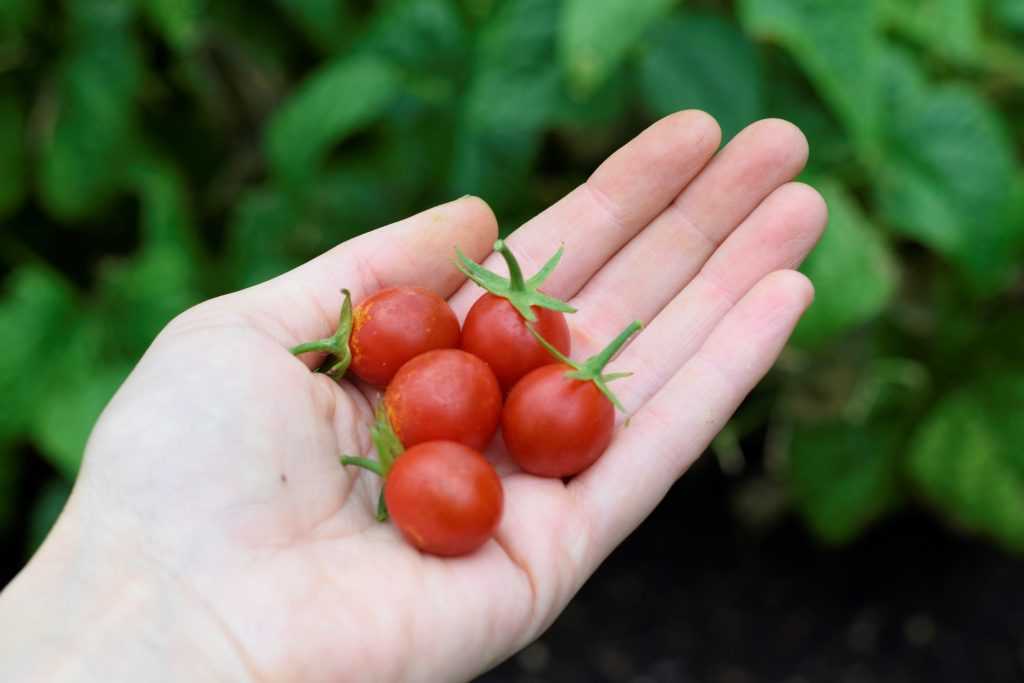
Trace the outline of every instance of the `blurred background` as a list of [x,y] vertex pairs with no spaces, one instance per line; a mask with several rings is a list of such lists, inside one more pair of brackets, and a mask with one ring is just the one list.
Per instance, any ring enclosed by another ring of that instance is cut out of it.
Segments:
[[658,117],[681,108],[703,108],[719,119],[727,139],[756,118],[779,115],[801,125],[812,145],[805,179],[825,194],[831,209],[830,229],[804,268],[817,285],[817,298],[778,366],[650,520],[613,556],[541,640],[481,681],[706,681],[711,682],[1024,681],[1024,296],[1024,0],[265,0],[6,0],[0,6],[0,476],[1,587],[22,566],[62,509],[93,420],[163,323],[195,301],[266,279],[349,237],[468,192],[487,199],[507,232],[584,180],[602,159]]

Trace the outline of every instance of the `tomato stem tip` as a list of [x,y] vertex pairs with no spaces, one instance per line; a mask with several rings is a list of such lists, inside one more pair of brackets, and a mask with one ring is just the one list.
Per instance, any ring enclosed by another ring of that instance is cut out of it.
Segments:
[[547,278],[558,264],[564,251],[563,246],[550,258],[538,272],[528,279],[524,279],[520,266],[504,240],[498,239],[493,246],[494,251],[500,254],[508,266],[509,277],[505,278],[487,269],[465,256],[463,252],[456,246],[456,265],[463,274],[484,289],[497,296],[507,299],[524,319],[529,322],[536,322],[537,317],[531,308],[535,306],[565,313],[573,313],[577,310],[565,302],[540,292],[538,288]]
[[624,407],[608,386],[609,382],[631,376],[632,372],[603,373],[604,369],[611,360],[634,334],[641,330],[643,326],[639,321],[633,321],[602,350],[582,363],[578,363],[568,358],[540,335],[532,325],[526,325],[529,330],[542,346],[558,361],[574,369],[566,373],[567,377],[581,381],[592,381],[595,385],[618,410],[625,412]]
[[339,324],[334,334],[330,337],[300,344],[291,348],[290,352],[295,356],[311,352],[324,352],[334,356],[335,361],[322,366],[324,372],[338,381],[343,377],[351,362],[351,352],[349,346],[349,340],[352,332],[353,314],[351,299],[351,295],[348,289],[342,289],[343,300],[339,317]]

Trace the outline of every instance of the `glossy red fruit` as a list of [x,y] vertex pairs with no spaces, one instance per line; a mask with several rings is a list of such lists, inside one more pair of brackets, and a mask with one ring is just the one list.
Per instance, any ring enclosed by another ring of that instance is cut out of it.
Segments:
[[614,406],[591,381],[583,381],[566,377],[574,368],[561,364],[550,364],[534,370],[516,384],[507,397],[502,416],[502,434],[509,453],[525,472],[546,477],[565,477],[579,473],[591,465],[604,451],[612,439],[614,424]]
[[608,446],[613,436],[615,407],[621,407],[606,384],[629,373],[605,374],[604,368],[614,355],[641,326],[633,322],[602,351],[581,364],[573,362],[548,345],[549,351],[563,362],[546,365],[531,372],[520,380],[508,394],[502,413],[502,436],[510,455],[525,472],[546,477],[568,477],[579,473],[596,461]]
[[503,491],[501,481],[493,467],[479,452],[459,443],[448,441],[429,441],[410,448],[396,459],[386,479],[384,497],[391,518],[411,544],[425,552],[441,556],[454,556],[467,554],[475,550],[492,537],[500,521],[503,508]]
[[363,301],[353,311],[352,330],[349,342],[352,356],[350,369],[358,377],[375,386],[386,386],[403,365],[416,356],[435,349],[458,348],[460,341],[460,331],[457,317],[444,299],[429,290],[417,287],[394,287],[379,291]]
[[571,352],[571,338],[564,314],[574,312],[574,308],[564,302],[540,292],[538,288],[557,266],[562,254],[562,248],[531,278],[525,279],[515,258],[503,240],[497,240],[493,249],[505,259],[510,274],[507,279],[473,262],[457,251],[457,264],[464,274],[487,291],[473,304],[463,325],[462,348],[486,361],[494,371],[504,391],[508,390],[522,377],[535,368],[552,362],[551,356],[526,325],[531,325],[538,334],[564,356]]
[[[462,336],[462,349],[484,360],[493,370],[503,391],[508,391],[521,378],[531,371],[552,362],[551,354],[535,338],[526,326],[527,322],[507,299],[487,292],[477,300],[470,310],[464,322]],[[536,318],[533,328],[561,353],[568,355],[571,351],[571,340],[569,328],[563,313],[532,305],[531,309]]]
[[384,398],[388,419],[399,440],[407,448],[423,442],[438,440],[455,441],[482,451],[495,433],[501,414],[501,391],[493,372],[485,362],[461,349],[443,349],[421,354],[404,365],[387,387]]

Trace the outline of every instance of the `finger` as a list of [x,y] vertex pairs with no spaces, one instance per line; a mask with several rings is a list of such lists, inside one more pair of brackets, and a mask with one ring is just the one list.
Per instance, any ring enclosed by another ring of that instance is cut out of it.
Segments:
[[[533,273],[564,243],[567,256],[543,286],[546,292],[560,298],[572,296],[611,256],[664,209],[705,165],[718,147],[721,134],[716,122],[707,113],[691,110],[674,114],[659,120],[607,159],[588,180],[557,203],[515,231],[507,240],[527,276]],[[467,283],[452,300],[456,312],[465,312],[481,292],[474,283]],[[492,254],[485,266],[499,272],[504,272],[500,257]]]
[[619,430],[609,450],[594,465],[569,484],[590,525],[592,561],[598,563],[651,512],[682,472],[704,451],[741,402],[774,363],[799,318],[813,298],[813,287],[808,279],[796,271],[778,271],[765,277],[731,310],[697,352],[661,390],[633,417],[629,426]]
[[456,245],[471,258],[481,258],[490,251],[497,234],[496,218],[486,203],[475,197],[462,197],[348,241],[281,276],[216,301],[217,306],[244,313],[250,321],[259,326],[285,346],[328,336],[336,329],[342,297],[340,288],[348,288],[356,302],[375,291],[389,286],[412,285],[428,288],[446,298],[465,280],[453,262]]
[[818,192],[803,183],[789,183],[774,191],[718,249],[701,271],[675,299],[668,304],[612,365],[611,371],[634,371],[634,377],[615,390],[629,414],[641,406],[698,350],[729,310],[756,284],[772,271],[797,267],[817,242],[827,221],[827,207]]
[[618,253],[588,283],[572,303],[581,312],[574,321],[577,329],[599,342],[610,338],[632,320],[649,321],[696,275],[707,260],[737,226],[774,190],[797,175],[807,161],[808,143],[798,128],[784,121],[768,119],[750,125],[735,137],[682,192],[679,197]]

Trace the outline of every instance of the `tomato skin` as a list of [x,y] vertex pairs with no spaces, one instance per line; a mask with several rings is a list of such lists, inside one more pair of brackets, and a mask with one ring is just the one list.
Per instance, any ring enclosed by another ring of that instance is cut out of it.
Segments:
[[565,376],[574,369],[563,364],[550,364],[534,370],[517,383],[507,397],[502,416],[502,435],[510,455],[525,472],[544,477],[565,477],[574,475],[586,469],[602,454],[612,440],[614,426],[614,406],[591,381],[580,381]]
[[[552,363],[552,356],[531,334],[525,321],[508,299],[486,292],[473,305],[464,321],[461,348],[486,361],[492,368],[503,390],[507,392],[521,378],[534,369]],[[564,313],[536,306],[530,306],[537,319],[533,326],[538,333],[564,355],[569,357],[571,350],[571,337]]]
[[384,400],[392,427],[402,444],[407,448],[426,441],[443,440],[455,441],[478,450],[483,450],[496,432],[501,412],[501,391],[493,372],[484,361],[464,351],[456,349],[442,349],[422,354],[403,365],[385,391]]
[[356,306],[353,311],[353,327],[349,343],[352,356],[350,369],[360,379],[377,386],[385,386],[407,361],[427,351],[444,348],[458,348],[461,336],[458,319],[445,300],[427,289],[403,286],[380,290]]
[[411,544],[425,552],[441,556],[454,556],[468,554],[482,545],[493,535],[500,521],[504,503],[502,483],[492,465],[478,452],[461,444],[448,441],[431,441],[416,445],[400,455],[388,475],[384,489],[385,501],[391,518]]

